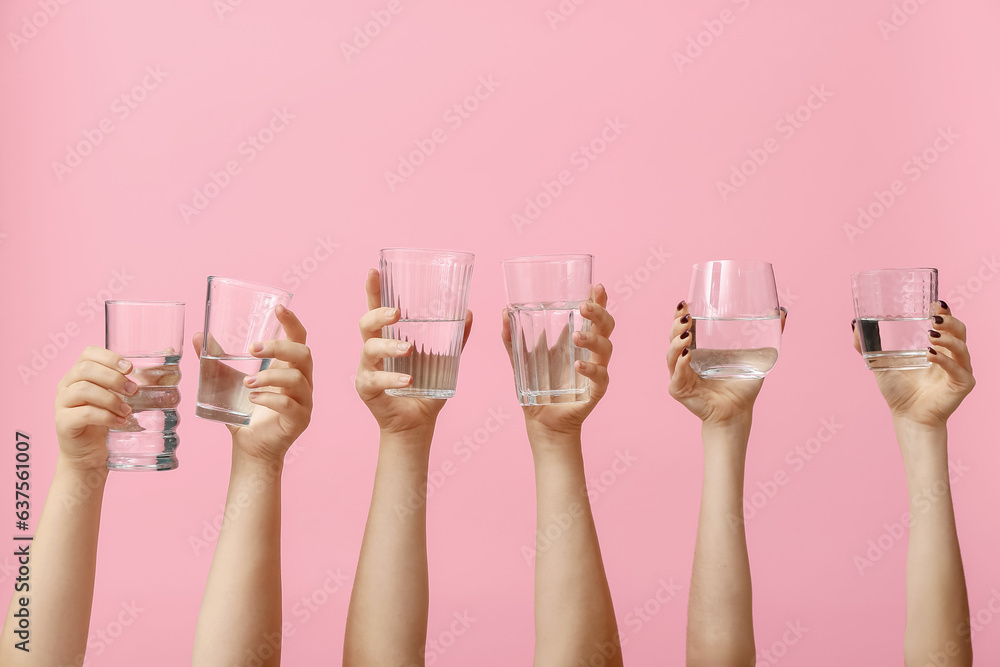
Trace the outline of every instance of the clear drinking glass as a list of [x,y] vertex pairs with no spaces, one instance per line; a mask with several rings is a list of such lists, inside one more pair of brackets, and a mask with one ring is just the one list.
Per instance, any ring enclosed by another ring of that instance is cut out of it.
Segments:
[[781,333],[780,311],[773,269],[770,263],[750,260],[718,260],[694,264],[688,306],[692,319],[690,352],[692,369],[704,378],[761,379],[772,369],[778,358]]
[[580,314],[580,304],[591,299],[593,259],[592,255],[550,255],[512,258],[503,261],[514,362],[515,383],[520,405],[584,402],[590,399],[590,380],[575,371],[575,361],[589,361],[590,352],[573,344],[572,335],[575,331],[590,331],[590,322]]
[[934,268],[909,268],[880,270],[855,273],[852,277],[853,296],[862,351],[868,368],[872,370],[902,370],[924,368],[930,364],[926,356],[928,344],[927,331],[932,328],[932,305],[938,298],[938,271]]
[[180,441],[175,430],[180,420],[177,410],[180,400],[179,383],[181,376],[179,364],[182,354],[184,338],[184,302],[110,300],[105,302],[106,320],[106,347],[131,362],[133,367],[128,377],[139,386],[134,396],[120,396],[132,409],[124,426],[109,428],[107,439],[108,453],[107,468],[114,470],[171,470],[179,466],[175,451]]
[[408,341],[414,346],[408,357],[383,359],[383,368],[387,371],[410,375],[412,379],[411,386],[385,390],[388,395],[445,399],[455,396],[468,302],[475,257],[472,253],[422,249],[390,248],[381,250],[379,262],[382,307],[398,307],[402,315],[397,323],[383,328],[383,338]]
[[214,276],[209,276],[195,416],[230,424],[244,426],[249,424],[254,405],[249,400],[250,389],[244,386],[243,379],[268,368],[271,360],[255,358],[249,348],[255,342],[274,339],[281,328],[274,311],[278,304],[287,307],[293,295],[287,291],[262,285]]

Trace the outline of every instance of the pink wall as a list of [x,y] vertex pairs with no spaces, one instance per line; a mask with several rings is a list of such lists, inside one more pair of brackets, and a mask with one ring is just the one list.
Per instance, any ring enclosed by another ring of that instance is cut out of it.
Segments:
[[[317,360],[316,415],[285,469],[283,546],[287,665],[321,664],[339,658],[348,599],[374,472],[377,428],[353,391],[364,276],[383,245],[446,247],[478,253],[471,303],[478,319],[463,362],[458,394],[440,418],[431,470],[451,460],[456,469],[430,499],[431,638],[466,611],[476,621],[435,663],[442,665],[527,665],[532,647],[532,569],[520,554],[534,534],[532,466],[498,330],[504,299],[499,260],[518,253],[595,252],[597,277],[610,287],[618,322],[611,394],[587,424],[588,471],[600,486],[594,508],[630,664],[680,665],[701,472],[698,422],[666,395],[665,335],[673,306],[685,294],[693,261],[736,256],[772,260],[790,316],[781,357],[759,401],[747,471],[747,496],[782,470],[788,479],[748,521],[758,646],[767,650],[791,622],[809,629],[779,663],[823,666],[899,664],[904,620],[905,537],[861,575],[855,563],[906,509],[905,482],[887,414],[871,376],[851,347],[849,273],[859,269],[905,265],[938,266],[944,296],[968,326],[979,386],[952,421],[951,456],[962,465],[954,490],[973,615],[981,610],[975,644],[981,664],[1000,664],[1000,587],[995,421],[1000,359],[990,341],[1000,327],[996,182],[1000,8],[985,0],[920,3],[914,0],[644,2],[611,0],[483,3],[392,0],[334,3],[215,0],[168,4],[11,0],[2,4],[0,163],[0,277],[4,285],[3,430],[31,432],[38,499],[51,477],[56,447],[51,420],[54,386],[84,345],[104,342],[99,304],[112,289],[118,297],[187,300],[188,334],[200,328],[206,274],[241,277],[292,289]],[[111,643],[95,638],[91,665],[178,665],[187,662],[211,551],[191,544],[220,513],[228,474],[228,438],[222,426],[193,418],[197,362],[189,348],[182,363],[184,402],[179,471],[160,475],[114,474],[108,484],[92,630],[116,633],[117,610],[133,601],[144,611]],[[347,55],[342,46],[389,6],[398,10],[367,46]],[[384,174],[428,140],[435,151],[391,187]],[[860,207],[877,210],[897,182],[892,204],[852,234]],[[37,350],[55,354],[34,377],[18,377]],[[320,593],[329,572],[347,577],[339,591]],[[67,166],[67,145],[98,144]],[[655,602],[662,581],[679,587],[668,603]],[[609,471],[619,455],[636,459],[620,476]],[[9,589],[11,559],[0,557],[0,581]],[[326,603],[309,611],[300,601],[313,595]],[[794,451],[822,445],[808,461]],[[466,437],[483,443],[476,452],[460,444]],[[546,206],[527,212],[526,197]],[[248,144],[260,132],[270,144]]]

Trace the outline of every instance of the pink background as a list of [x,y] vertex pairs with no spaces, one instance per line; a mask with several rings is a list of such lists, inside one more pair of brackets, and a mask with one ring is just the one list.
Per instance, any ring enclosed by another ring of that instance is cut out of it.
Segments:
[[[590,0],[552,27],[559,2],[394,2],[390,22],[349,58],[341,47],[390,3],[232,2],[139,3],[122,0],[62,4],[11,0],[1,8],[0,275],[4,285],[3,438],[20,429],[32,433],[36,518],[56,454],[51,407],[55,385],[85,345],[104,343],[101,313],[86,304],[106,299],[117,271],[127,274],[118,298],[186,300],[188,335],[200,328],[206,275],[236,276],[292,289],[316,359],[316,412],[285,470],[283,545],[285,618],[295,627],[284,648],[289,666],[339,661],[347,606],[374,473],[377,429],[353,390],[364,275],[383,246],[445,247],[478,253],[471,302],[477,321],[462,364],[459,392],[440,418],[431,470],[451,460],[458,470],[430,498],[431,638],[466,611],[477,621],[433,662],[442,665],[527,665],[532,651],[532,570],[520,553],[535,531],[531,460],[498,332],[504,299],[499,260],[519,253],[592,252],[618,317],[610,394],[586,425],[585,441],[590,477],[604,477],[594,508],[629,664],[682,665],[686,601],[700,490],[699,422],[667,397],[666,330],[694,261],[734,256],[771,260],[790,315],[780,358],[758,402],[747,470],[747,497],[781,470],[788,478],[748,522],[758,649],[765,651],[796,621],[809,630],[779,661],[802,666],[900,664],[904,620],[905,537],[861,575],[854,562],[908,509],[904,478],[885,406],[850,341],[850,272],[888,266],[938,266],[943,296],[968,324],[979,385],[951,423],[951,457],[967,468],[953,488],[973,616],[982,610],[974,646],[982,665],[1000,663],[1000,622],[986,605],[999,603],[995,420],[1000,359],[989,341],[1000,327],[996,182],[1000,8],[985,0],[920,3],[894,2],[713,0],[705,3]],[[185,351],[180,469],[167,475],[112,474],[106,496],[92,632],[106,631],[124,602],[144,610],[112,644],[94,640],[90,665],[178,665],[187,662],[212,549],[195,550],[189,541],[219,516],[228,477],[229,439],[221,425],[193,418],[197,357]],[[384,175],[432,135],[445,141],[393,190]],[[197,216],[180,212],[231,160],[239,170]],[[511,219],[565,170],[563,187],[531,224],[518,228]],[[847,226],[898,182],[892,203],[861,235],[849,236]],[[269,124],[275,108],[295,116],[255,155],[243,142]],[[301,602],[339,570],[349,581],[306,617]],[[465,437],[483,439],[490,409],[510,417],[471,457],[453,449]],[[796,463],[794,451],[821,433],[824,418],[841,426],[809,462]],[[724,198],[718,188],[749,155],[768,159]],[[475,93],[481,77],[498,83],[459,124],[450,108]],[[54,168],[87,134],[102,139],[68,174]],[[36,376],[20,379],[35,351],[52,356]],[[781,120],[809,101],[813,86],[831,95],[799,110],[798,128]],[[150,66],[165,73],[123,106]],[[597,140],[609,119],[625,125],[609,145]],[[610,470],[619,451],[639,460],[618,476]],[[664,605],[655,601],[661,580],[682,591]],[[0,559],[3,589],[11,589],[10,558]],[[912,157],[925,151],[935,163],[915,168]],[[577,152],[594,140],[594,160]]]

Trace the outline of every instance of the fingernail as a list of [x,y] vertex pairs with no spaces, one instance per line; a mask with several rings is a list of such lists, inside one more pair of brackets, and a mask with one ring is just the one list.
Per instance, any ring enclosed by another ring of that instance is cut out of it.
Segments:
[[396,315],[397,309],[393,308],[392,308],[386,311],[386,319],[393,319]]
[[941,338],[941,333],[937,331],[933,330],[929,330],[928,333],[930,337],[935,338]]
[[253,353],[257,353],[261,352],[264,348],[264,344],[261,342],[256,342],[252,344],[251,349]]
[[404,352],[408,350],[410,347],[410,343],[406,342],[399,342],[397,345],[397,349]]
[[124,359],[123,359],[118,362],[118,367],[124,372],[128,372],[131,368],[131,363]]
[[397,379],[399,383],[405,384],[409,384],[411,377],[408,375],[403,374],[405,375],[399,375]]
[[280,304],[276,306],[275,311],[276,315],[280,315],[283,314],[286,309],[284,306]]
[[677,306],[677,311],[681,311],[684,307],[686,302],[683,300],[679,302]]
[[934,319],[934,323],[939,325],[943,324],[944,320],[942,316],[935,315],[933,319]]
[[927,348],[930,353],[934,355],[937,355],[936,349],[935,351],[933,347],[929,347]]
[[125,393],[129,395],[133,394],[137,391],[138,385],[134,382],[128,379],[125,385]]
[[782,311],[787,317],[788,311],[786,307],[785,307],[780,307],[780,311]]
[[130,406],[127,403],[123,402],[120,405],[120,412],[125,414],[129,414],[132,410]]
[[251,386],[256,382],[257,376],[258,375],[251,375],[244,378],[244,382],[247,386]]
[[949,307],[945,301],[941,300],[939,300],[939,305],[940,303],[941,308],[948,310],[950,308]]
[[851,322],[852,331],[856,330],[856,324],[857,320],[855,319],[854,318]]
[[681,324],[687,324],[690,320],[690,316],[691,315],[687,314],[680,319]]
[[690,332],[691,331],[687,330],[680,335],[680,339],[682,339],[682,340],[686,339],[690,336]]
[[682,357],[687,356],[689,352],[689,348],[685,347],[681,354]]
[[116,422],[119,424],[123,425],[127,423],[127,418],[123,417],[116,417]]

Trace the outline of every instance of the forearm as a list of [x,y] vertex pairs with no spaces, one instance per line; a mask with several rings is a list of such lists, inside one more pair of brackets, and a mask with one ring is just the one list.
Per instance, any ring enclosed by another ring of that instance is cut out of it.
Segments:
[[969,606],[951,495],[947,449],[947,432],[944,426],[936,428],[919,427],[897,419],[896,432],[903,457],[910,500],[910,535],[907,562],[907,619],[904,646],[905,664],[910,665],[924,665],[930,654],[945,653],[950,656],[949,667],[972,665],[972,651],[969,628]]
[[419,433],[383,434],[380,439],[378,461],[373,492],[350,603],[344,647],[344,665],[374,665],[423,664],[423,650],[426,639],[429,595],[428,587],[426,531],[426,489],[430,448],[433,431],[433,427]]
[[[86,470],[77,469],[66,463],[60,455],[33,541],[18,541],[14,549],[27,550],[28,555],[15,558],[20,568],[27,568],[28,576],[21,570],[15,580],[15,589],[2,634],[0,645],[0,664],[12,666],[78,664],[86,649],[93,598],[100,516],[107,474],[106,468]],[[27,636],[15,634],[22,618],[13,616],[22,609],[21,598],[28,600]],[[26,639],[26,652],[15,647]]]
[[741,422],[722,426],[705,424],[702,429],[704,453],[704,480],[689,599],[687,638],[687,664],[720,667],[751,664],[755,653],[753,631],[751,578],[744,526],[742,505],[746,451],[750,430],[750,418]]
[[622,665],[617,625],[595,525],[587,492],[580,435],[559,437],[532,435],[529,431],[534,460],[537,500],[537,535],[535,563],[535,611],[536,643],[535,664],[539,666],[591,664],[591,659],[602,656],[601,665]]
[[235,448],[222,528],[209,573],[198,621],[194,645],[193,664],[209,666],[235,664],[247,659],[248,652],[258,656],[264,666],[279,665],[280,652],[276,647],[281,638],[280,503],[282,465],[280,461],[268,461],[243,454]]

